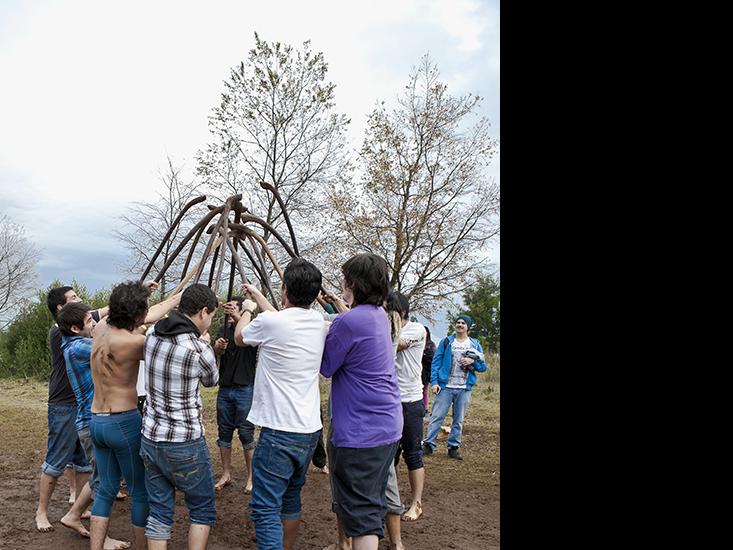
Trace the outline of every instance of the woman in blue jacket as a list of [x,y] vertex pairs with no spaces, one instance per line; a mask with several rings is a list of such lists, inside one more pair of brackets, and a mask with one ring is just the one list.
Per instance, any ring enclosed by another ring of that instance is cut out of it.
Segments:
[[451,406],[453,421],[447,444],[449,457],[460,460],[464,459],[459,451],[463,422],[469,403],[472,388],[476,381],[476,372],[484,372],[487,368],[481,346],[477,339],[469,337],[468,333],[473,323],[471,317],[465,314],[458,317],[455,323],[455,334],[444,338],[437,347],[431,366],[431,386],[435,396],[427,436],[423,443],[423,454],[432,454],[436,447],[436,441],[441,425]]

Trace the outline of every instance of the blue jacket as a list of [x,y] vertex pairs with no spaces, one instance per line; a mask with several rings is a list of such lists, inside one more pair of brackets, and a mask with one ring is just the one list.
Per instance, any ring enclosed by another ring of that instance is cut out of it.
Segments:
[[[431,386],[438,384],[442,390],[446,385],[450,376],[452,359],[452,350],[451,345],[455,338],[455,334],[442,339],[436,350],[431,366]],[[467,378],[466,389],[470,390],[476,381],[476,376],[475,372],[484,372],[487,368],[485,361],[476,360],[473,364]],[[481,345],[477,339],[469,337],[473,346],[480,352],[483,352]]]

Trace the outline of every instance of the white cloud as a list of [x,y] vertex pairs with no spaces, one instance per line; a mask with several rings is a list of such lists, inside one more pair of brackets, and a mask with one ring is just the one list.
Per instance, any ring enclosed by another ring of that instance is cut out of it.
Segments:
[[[309,38],[315,51],[323,51],[329,66],[328,78],[336,84],[336,107],[352,119],[351,140],[353,148],[360,145],[366,117],[378,100],[391,100],[402,91],[409,69],[429,49],[454,93],[476,92],[486,97],[485,108],[498,132],[498,3],[436,0],[377,1],[356,3],[334,1],[261,3],[225,1],[195,2],[171,1],[113,3],[92,1],[66,1],[7,4],[8,15],[0,25],[0,72],[4,80],[0,92],[0,199],[16,218],[25,215],[19,206],[32,204],[36,214],[48,224],[44,229],[28,228],[39,238],[46,235],[50,257],[62,241],[110,248],[113,218],[123,213],[127,202],[152,198],[166,154],[194,169],[193,154],[208,141],[207,117],[218,100],[229,69],[245,58],[254,41],[255,29],[264,40],[285,42],[297,46]],[[89,223],[78,224],[80,212]],[[77,242],[77,231],[85,236]]]

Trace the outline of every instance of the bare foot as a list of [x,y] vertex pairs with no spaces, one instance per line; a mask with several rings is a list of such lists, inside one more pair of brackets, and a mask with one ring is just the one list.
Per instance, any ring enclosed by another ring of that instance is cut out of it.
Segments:
[[417,501],[412,503],[412,504],[408,511],[402,516],[402,520],[407,521],[416,521],[422,514],[422,509],[421,502]]
[[398,543],[394,543],[390,542],[390,550],[405,550],[405,549],[404,545],[400,542]]
[[249,479],[248,479],[244,492],[246,494],[251,494],[253,485],[252,482],[251,478]]
[[320,473],[328,475],[330,473],[328,467],[328,465],[324,465],[324,467],[323,468],[315,467],[313,469],[314,472]]
[[231,479],[230,475],[226,474],[228,475],[222,475],[222,476],[219,481],[215,484],[215,488],[217,491],[221,490],[225,487],[231,483]]
[[131,544],[130,542],[113,539],[109,537],[106,537],[104,545],[104,550],[125,550],[130,548]]
[[116,500],[123,500],[127,498],[127,495],[121,490],[119,490],[116,496]]
[[37,511],[36,514],[36,527],[39,532],[49,532],[55,529],[50,523],[45,513],[41,513]]
[[80,519],[78,520],[69,517],[68,513],[63,517],[61,518],[60,522],[63,526],[75,531],[83,537],[88,538],[90,537],[89,531],[85,528]]
[[71,491],[70,494],[68,502],[70,504],[74,504],[76,496],[75,491]]
[[440,429],[445,433],[450,435],[451,427],[443,425]]
[[81,514],[81,519],[90,519],[91,517],[91,512],[88,508],[86,511]]

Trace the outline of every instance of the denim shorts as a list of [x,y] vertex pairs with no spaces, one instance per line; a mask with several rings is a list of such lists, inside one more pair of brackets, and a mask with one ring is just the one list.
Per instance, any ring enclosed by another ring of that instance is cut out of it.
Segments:
[[68,464],[72,464],[75,471],[82,473],[92,473],[92,466],[87,462],[84,450],[79,440],[75,424],[77,413],[77,406],[48,403],[48,429],[47,452],[44,462],[41,467],[42,472],[52,477],[57,478],[62,475]]
[[212,526],[216,521],[214,479],[209,450],[204,437],[189,442],[155,442],[143,436],[140,449],[140,455],[145,466],[145,479],[148,493],[149,513],[145,536],[153,540],[169,540],[174,521],[175,493],[176,489],[183,492],[191,523]]
[[253,394],[253,384],[243,386],[229,386],[219,387],[217,398],[217,413],[218,435],[217,446],[221,448],[231,448],[234,430],[237,430],[244,450],[254,449],[255,445],[254,434],[255,426],[246,419],[251,409]]

